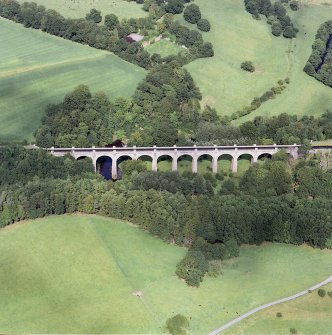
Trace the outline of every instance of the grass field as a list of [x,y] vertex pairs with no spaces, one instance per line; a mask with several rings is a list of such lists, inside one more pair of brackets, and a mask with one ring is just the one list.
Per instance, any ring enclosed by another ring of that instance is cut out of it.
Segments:
[[20,25],[0,18],[0,52],[1,56],[0,73],[0,140],[15,140],[32,139],[33,131],[37,128],[46,106],[51,103],[58,103],[63,99],[64,95],[81,83],[90,86],[92,92],[105,91],[110,98],[131,96],[137,85],[144,77],[146,72],[138,67],[122,60],[113,54],[95,49],[48,35],[39,31],[27,29]]
[[175,55],[184,50],[182,47],[165,39],[163,39],[150,45],[145,48],[151,55],[155,53],[159,54],[163,57],[165,57],[169,55]]
[[[328,108],[332,109],[332,89],[324,85],[305,74],[302,70],[311,52],[311,48],[317,29],[321,23],[332,18],[332,6],[305,5],[300,11],[292,13],[295,25],[301,29],[297,38],[292,41],[284,38],[276,38],[270,33],[270,28],[263,19],[259,21],[255,20],[244,9],[242,0],[198,0],[194,2],[201,7],[202,13],[211,23],[212,28],[210,32],[203,34],[204,39],[213,43],[216,56],[210,59],[199,59],[186,66],[193,76],[203,94],[203,103],[216,107],[220,115],[230,115],[248,105],[255,96],[259,96],[276,84],[279,79],[290,78],[291,83],[284,92],[275,99],[264,103],[259,109],[239,121],[241,122],[259,115],[275,115],[283,112],[301,115],[309,114],[320,115]],[[251,74],[240,69],[240,63],[246,60],[252,60],[257,71]],[[182,16],[177,17],[184,23]]]
[[[331,274],[332,261],[331,252],[303,247],[278,244],[267,244],[259,247],[251,246],[242,247],[239,258],[226,262],[223,266],[223,276],[216,278],[206,278],[200,288],[189,288],[174,275],[175,265],[184,255],[185,249],[166,244],[138,228],[120,221],[101,217],[76,215],[72,216],[54,216],[0,229],[0,333],[96,333],[146,334],[161,333],[166,319],[179,312],[190,318],[190,334],[203,334],[233,319],[236,315],[263,303],[297,292],[326,278]],[[141,291],[143,295],[140,299],[132,294],[136,291]]]
[[[327,295],[323,298],[319,297],[316,290],[314,292],[298,299],[264,310],[249,318],[243,321],[237,326],[230,328],[229,331],[222,333],[226,335],[280,335],[289,334],[290,328],[294,328],[298,331],[297,335],[327,335],[331,333],[332,325],[332,298]],[[327,291],[332,291],[332,283],[322,287]],[[276,312],[281,312],[283,317],[279,318],[276,317]]]
[[[103,17],[108,14],[113,14],[117,15],[120,19],[127,18],[135,18],[147,16],[147,12],[142,11],[142,5],[139,5],[134,2],[130,2],[123,0],[35,0],[34,2],[40,5],[44,6],[48,9],[53,9],[55,10],[65,17],[74,18],[81,18],[85,16],[92,8],[94,8],[100,11]],[[25,0],[17,0],[21,3],[25,2]]]

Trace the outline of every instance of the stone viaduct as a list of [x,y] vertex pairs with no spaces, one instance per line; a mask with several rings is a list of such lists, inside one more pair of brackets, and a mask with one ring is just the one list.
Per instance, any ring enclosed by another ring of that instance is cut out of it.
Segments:
[[209,156],[211,160],[211,169],[213,173],[218,173],[218,160],[225,156],[231,159],[231,169],[233,173],[237,172],[239,158],[244,155],[250,155],[252,164],[262,157],[270,157],[280,150],[284,150],[294,159],[298,159],[298,149],[301,145],[254,145],[248,146],[202,146],[180,147],[176,146],[170,147],[120,147],[102,148],[98,147],[86,148],[51,148],[45,149],[54,156],[63,156],[68,154],[72,156],[76,159],[81,159],[87,157],[91,158],[96,172],[97,170],[97,162],[102,158],[110,158],[112,161],[112,179],[117,179],[118,175],[118,163],[125,159],[131,159],[136,160],[147,156],[152,162],[152,171],[158,171],[158,161],[163,157],[167,157],[171,159],[172,163],[172,171],[177,171],[177,167],[179,158],[185,156],[191,157],[192,161],[192,172],[197,174],[198,166],[198,161],[201,156]]

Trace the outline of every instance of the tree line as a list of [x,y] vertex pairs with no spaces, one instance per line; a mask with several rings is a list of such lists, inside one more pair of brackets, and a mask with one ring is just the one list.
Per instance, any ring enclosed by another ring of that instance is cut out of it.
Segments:
[[122,180],[114,183],[103,180],[100,176],[91,173],[91,163],[85,162],[84,167],[74,173],[67,167],[73,164],[69,157],[53,158],[41,150],[28,150],[12,147],[0,148],[1,157],[0,164],[2,178],[0,188],[0,227],[22,220],[32,219],[49,215],[79,212],[104,215],[131,221],[165,241],[187,247],[189,252],[178,265],[176,273],[190,285],[198,286],[206,273],[216,268],[219,261],[238,255],[240,244],[259,244],[265,241],[297,244],[307,243],[318,248],[332,247],[332,169],[322,170],[317,159],[303,159],[297,162],[289,161],[286,153],[280,152],[264,163],[254,165],[240,178],[226,178],[219,189],[211,187],[212,183],[205,176],[181,175],[177,173],[148,173],[132,166],[127,172]]
[[[103,20],[100,11],[93,9],[88,13],[85,18],[77,19],[65,18],[55,10],[47,9],[43,6],[32,2],[25,2],[21,4],[15,0],[0,0],[0,16],[22,24],[28,28],[39,29],[47,33],[96,48],[110,51],[123,59],[146,69],[152,68],[155,63],[149,53],[145,51],[141,42],[127,41],[125,38],[131,33],[140,31],[145,34],[152,30],[158,28],[157,20],[166,12],[162,11],[158,16],[154,11],[147,17],[135,19],[134,18],[119,20],[117,16],[113,14],[106,14],[104,24],[98,24]],[[204,43],[203,39],[201,34],[195,31],[191,31],[187,28],[177,32],[177,43],[186,45],[189,49],[186,55],[179,54],[175,56],[182,65],[201,57],[213,57],[213,48],[211,43]],[[168,23],[173,22],[173,17],[170,13],[171,16],[163,20],[163,26],[165,30]],[[160,62],[167,62],[167,58],[163,59],[157,53],[153,57]]]
[[309,75],[315,78],[324,84],[328,86],[332,87],[332,19],[322,24],[319,28],[316,34],[314,42],[312,46],[312,52],[303,70]]
[[81,85],[65,96],[63,102],[55,105],[49,105],[46,109],[46,114],[42,119],[41,126],[35,131],[36,144],[41,147],[80,147],[103,146],[112,143],[114,139],[121,139],[130,145],[143,146],[202,145],[263,144],[288,144],[292,143],[307,144],[312,140],[323,140],[332,138],[332,111],[326,111],[321,117],[306,116],[300,117],[284,113],[270,118],[259,116],[236,127],[231,124],[232,118],[226,116],[220,117],[214,109],[207,106],[202,111],[200,105],[201,93],[187,70],[181,67],[176,62],[167,64],[161,64],[152,69],[147,76],[138,86],[132,99],[118,98],[111,102],[103,92],[92,95],[88,87]]
[[287,7],[294,11],[299,9],[299,2],[295,0],[278,0],[273,3],[269,0],[244,0],[245,8],[255,19],[260,19],[260,15],[265,16],[269,25],[271,25],[271,31],[273,35],[277,37],[281,35],[286,38],[295,38],[298,30],[293,24],[290,17],[287,14]]

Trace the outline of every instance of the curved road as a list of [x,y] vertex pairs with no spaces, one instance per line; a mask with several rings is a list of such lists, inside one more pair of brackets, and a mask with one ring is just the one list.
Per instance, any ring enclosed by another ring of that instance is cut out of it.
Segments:
[[314,286],[313,286],[306,290],[285,298],[268,303],[265,304],[253,309],[242,315],[224,325],[209,333],[208,335],[214,335],[218,334],[224,330],[228,329],[228,328],[255,313],[259,311],[278,304],[288,301],[293,300],[308,293],[311,291],[315,290],[320,287],[332,282],[332,276],[325,280]]

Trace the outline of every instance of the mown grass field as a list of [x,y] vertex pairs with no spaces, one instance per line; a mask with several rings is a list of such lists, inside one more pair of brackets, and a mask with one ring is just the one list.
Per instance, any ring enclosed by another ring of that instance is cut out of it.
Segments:
[[48,35],[39,31],[27,29],[20,25],[0,18],[0,52],[1,56],[0,73],[0,141],[32,139],[32,134],[38,126],[47,104],[60,102],[66,94],[80,84],[85,84],[89,86],[92,92],[103,91],[112,99],[116,97],[131,97],[137,85],[144,77],[146,73],[143,69],[127,62],[108,52],[95,49]]
[[[74,18],[80,18],[84,17],[90,10],[94,8],[100,11],[103,17],[108,14],[113,14],[117,15],[121,19],[125,18],[127,19],[131,18],[135,18],[147,16],[147,12],[142,10],[142,5],[139,5],[134,2],[130,2],[123,0],[36,0],[35,3],[45,6],[48,9],[53,9],[55,10],[65,17]],[[17,0],[21,3],[25,2],[25,0]]]
[[182,47],[165,39],[163,39],[150,45],[146,47],[145,46],[145,50],[149,52],[151,55],[155,53],[159,54],[163,57],[165,57],[169,55],[175,55],[184,50]]
[[[254,315],[243,321],[236,326],[230,328],[223,334],[228,335],[281,335],[290,333],[290,328],[295,328],[298,335],[327,335],[331,333],[332,325],[332,321],[331,317],[332,311],[332,298],[327,295],[323,298],[319,297],[316,290],[312,293],[297,299],[293,301],[269,308]],[[332,290],[332,283],[323,287],[327,292]],[[282,312],[282,317],[277,319],[276,315],[277,312]]]
[[[304,5],[300,11],[291,13],[295,24],[300,30],[296,39],[290,40],[281,37],[277,38],[270,33],[270,27],[263,19],[259,21],[255,20],[245,11],[242,0],[198,0],[194,2],[200,6],[203,16],[209,20],[212,26],[211,32],[203,33],[204,39],[213,43],[215,54],[214,58],[197,60],[186,66],[192,75],[203,93],[203,103],[215,107],[220,115],[230,115],[235,112],[250,104],[253,98],[261,95],[267,90],[276,85],[277,80],[289,77],[291,82],[283,93],[276,98],[265,103],[257,110],[249,115],[240,119],[240,123],[259,115],[271,116],[284,112],[291,114],[305,115],[307,114],[320,115],[328,108],[332,109],[332,89],[324,85],[305,74],[302,70],[311,52],[311,47],[317,30],[321,23],[331,19],[332,15],[332,6],[312,5]],[[240,69],[240,63],[247,60],[251,60],[256,68],[256,73],[249,73]],[[183,22],[183,16],[177,16]],[[186,24],[194,29],[194,25]]]
[[[225,323],[237,315],[258,305],[299,291],[329,276],[332,265],[331,252],[282,244],[242,247],[239,258],[228,261],[223,265],[223,276],[216,278],[206,278],[200,288],[189,288],[174,275],[175,266],[185,253],[185,249],[166,244],[138,228],[118,220],[93,216],[74,215],[70,216],[54,216],[0,229],[0,333],[92,333],[147,334],[162,333],[165,319],[180,312],[190,318],[190,334],[203,334]],[[136,291],[141,291],[143,295],[140,299],[132,294]]]

